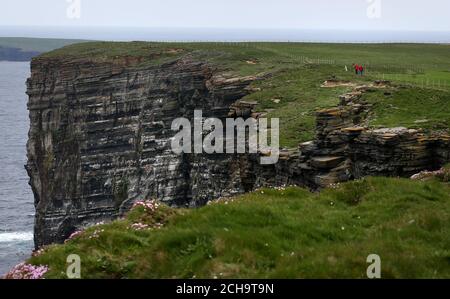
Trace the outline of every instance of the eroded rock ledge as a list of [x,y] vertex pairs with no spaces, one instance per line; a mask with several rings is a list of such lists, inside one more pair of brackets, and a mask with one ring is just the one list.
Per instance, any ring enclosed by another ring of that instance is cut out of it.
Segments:
[[35,198],[36,212],[35,237],[36,248],[51,243],[64,241],[73,231],[98,222],[115,219],[128,210],[135,200],[155,198],[174,206],[194,207],[204,205],[210,200],[234,195],[250,191],[257,187],[293,184],[315,188],[367,175],[410,175],[421,170],[436,167],[449,160],[449,136],[425,136],[421,132],[405,129],[371,130],[364,128],[364,118],[370,107],[359,101],[362,90],[343,96],[341,105],[333,109],[317,112],[317,139],[300,145],[300,151],[282,151],[279,164],[260,166],[257,155],[175,155],[170,147],[172,121],[179,117],[193,118],[194,109],[202,109],[204,117],[259,117],[253,110],[254,103],[238,102],[252,90],[248,87],[257,77],[234,78],[220,73],[210,66],[186,56],[162,65],[139,67],[137,63],[128,61],[94,62],[89,59],[37,58],[32,61],[32,74],[28,82],[29,107],[31,123],[29,135],[27,169]]
[[300,144],[301,158],[300,156],[299,172],[304,174],[304,180],[312,186],[323,187],[352,179],[356,179],[366,176],[391,176],[408,177],[425,169],[437,169],[446,163],[450,161],[450,136],[445,133],[426,134],[422,131],[404,128],[392,128],[368,129],[366,119],[371,109],[371,105],[362,101],[361,96],[368,89],[383,85],[376,81],[374,85],[357,87],[355,91],[341,96],[340,106],[334,108],[318,111],[316,117],[316,139],[311,142]]

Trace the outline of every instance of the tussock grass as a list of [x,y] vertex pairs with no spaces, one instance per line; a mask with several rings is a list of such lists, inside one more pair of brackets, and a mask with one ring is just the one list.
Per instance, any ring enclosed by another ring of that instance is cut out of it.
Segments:
[[[175,210],[165,207],[160,208],[156,214],[150,217],[143,209],[135,209],[123,220],[101,226],[102,231],[96,239],[89,238],[99,227],[90,228],[87,232],[64,245],[57,245],[47,248],[41,256],[32,258],[30,263],[50,265],[50,271],[46,278],[65,278],[66,258],[69,254],[80,254],[82,261],[82,278],[316,278],[365,278],[367,266],[366,259],[369,254],[379,254],[382,261],[382,277],[387,278],[450,278],[450,185],[436,181],[418,182],[405,179],[387,178],[368,178],[363,180],[346,183],[319,193],[312,193],[303,189],[294,187],[280,190],[266,189],[194,210]],[[163,229],[136,231],[128,229],[129,225],[137,221],[148,223],[163,222]]]

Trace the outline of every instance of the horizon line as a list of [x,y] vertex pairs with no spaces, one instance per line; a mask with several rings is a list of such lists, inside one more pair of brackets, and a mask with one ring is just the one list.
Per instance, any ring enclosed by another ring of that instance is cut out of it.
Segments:
[[290,30],[295,31],[330,31],[337,32],[335,31],[348,32],[421,32],[450,33],[450,29],[446,30],[437,30],[415,29],[416,30],[408,29],[375,29],[371,28],[363,29],[358,28],[354,29],[344,28],[300,28],[278,27],[206,27],[194,26],[176,27],[160,26],[156,27],[152,26],[127,26],[105,25],[30,25],[14,25],[0,24],[0,27],[19,28],[42,28],[49,29],[68,28],[72,29],[81,28],[85,29],[89,28],[108,29],[127,29],[132,28],[136,29],[157,30],[179,30],[181,29],[190,30],[248,30],[263,31],[267,30],[282,31],[286,31]]

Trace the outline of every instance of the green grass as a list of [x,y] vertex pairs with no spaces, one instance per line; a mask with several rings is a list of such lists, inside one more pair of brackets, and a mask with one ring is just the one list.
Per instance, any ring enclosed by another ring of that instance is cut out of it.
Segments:
[[[377,254],[381,257],[383,278],[450,278],[450,185],[436,181],[418,182],[404,179],[386,178],[368,178],[363,180],[342,184],[338,188],[325,190],[318,195],[297,187],[283,190],[266,189],[238,197],[226,204],[222,202],[194,210],[173,210],[164,206],[155,216],[150,216],[140,208],[133,210],[125,219],[101,227],[104,231],[95,239],[88,238],[99,227],[89,229],[86,233],[64,245],[52,245],[41,256],[32,258],[29,262],[37,265],[42,264],[51,266],[46,278],[65,278],[66,258],[69,254],[81,255],[82,278],[308,278],[365,278],[368,265],[365,260],[369,254]],[[126,228],[135,221],[150,223],[157,221],[166,223],[161,230],[135,231]]]
[[434,70],[430,70],[423,73],[390,73],[381,75],[384,79],[412,84],[418,87],[427,88],[449,90],[450,88],[449,79],[450,75],[450,71]]
[[280,142],[283,146],[290,147],[296,147],[300,141],[312,140],[314,137],[315,121],[315,113],[318,109],[336,106],[339,102],[338,96],[343,93],[350,91],[351,89],[347,87],[333,88],[320,88],[321,84],[326,80],[334,76],[340,79],[351,79],[349,74],[342,71],[337,67],[333,66],[315,65],[307,65],[282,71],[270,80],[259,82],[254,86],[262,90],[249,95],[245,99],[259,102],[257,109],[261,111],[269,111],[268,117],[275,117],[280,119]]
[[363,98],[374,105],[372,110],[372,114],[370,120],[370,125],[377,127],[392,127],[401,126],[411,128],[420,128],[431,131],[442,130],[448,131],[450,127],[450,93],[447,91],[425,89],[406,86],[402,88],[394,90],[392,95],[386,96],[383,90],[365,94]]
[[[450,45],[398,44],[316,44],[294,43],[155,43],[139,42],[127,43],[93,42],[73,45],[42,55],[43,58],[66,57],[84,58],[101,61],[120,59],[126,57],[136,57],[136,65],[159,64],[180,58],[184,55],[190,55],[195,59],[208,62],[231,76],[238,76],[264,74],[269,75],[268,79],[254,83],[253,87],[261,89],[243,99],[259,102],[257,110],[268,112],[268,117],[280,117],[280,142],[282,147],[296,148],[298,143],[314,139],[315,115],[318,109],[335,106],[338,102],[338,96],[351,88],[321,88],[320,86],[326,79],[335,78],[363,84],[378,79],[391,79],[396,88],[388,90],[394,94],[389,98],[383,96],[384,91],[368,95],[368,99],[377,105],[370,124],[374,126],[406,126],[448,130],[450,90]],[[351,70],[351,63],[364,63],[367,67],[367,74],[364,78],[355,76]],[[330,60],[333,64],[322,64]],[[345,72],[345,64],[350,69]]]
[[[302,43],[185,43],[135,42],[131,43],[115,42],[93,42],[74,45],[46,54],[47,57],[58,56],[84,56],[94,58],[98,57],[137,56],[148,57],[148,53],[156,49],[160,50],[177,48],[185,50],[205,59],[241,74],[250,74],[290,68],[302,63],[302,56],[313,60],[318,58],[333,60],[340,65],[356,63],[363,63],[378,71],[384,70],[388,72],[410,69],[449,71],[450,67],[450,45],[404,44],[324,44]],[[248,65],[247,60],[255,60],[258,64]]]

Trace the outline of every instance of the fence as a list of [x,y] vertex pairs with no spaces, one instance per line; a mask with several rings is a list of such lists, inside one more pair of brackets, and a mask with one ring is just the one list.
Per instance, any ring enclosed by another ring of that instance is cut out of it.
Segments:
[[[425,68],[424,66],[409,65],[398,65],[380,64],[382,65],[367,63],[363,64],[365,68],[365,74],[378,80],[388,80],[423,88],[442,90],[450,90],[450,75],[448,80],[431,78],[427,78]],[[312,58],[303,56],[291,58],[296,58],[303,64],[309,64],[342,65],[343,69],[346,65],[349,71],[352,71],[351,66],[353,65],[348,61],[338,61],[326,58]]]
[[[450,75],[448,80],[431,78],[426,78],[426,69],[432,68],[439,69],[434,65],[423,65],[375,64],[368,61],[359,63],[365,66],[365,74],[376,80],[388,80],[411,85],[423,88],[446,90],[450,90]],[[286,49],[280,50],[265,43],[255,42],[211,42],[209,43],[201,43],[202,47],[225,47],[229,46],[234,47],[238,46],[248,48],[253,48],[259,50],[273,53],[279,56],[289,59],[289,63],[306,64],[333,65],[345,67],[350,71],[352,71],[351,67],[353,63],[358,61],[340,60],[324,57],[310,57],[294,53],[286,52]]]

